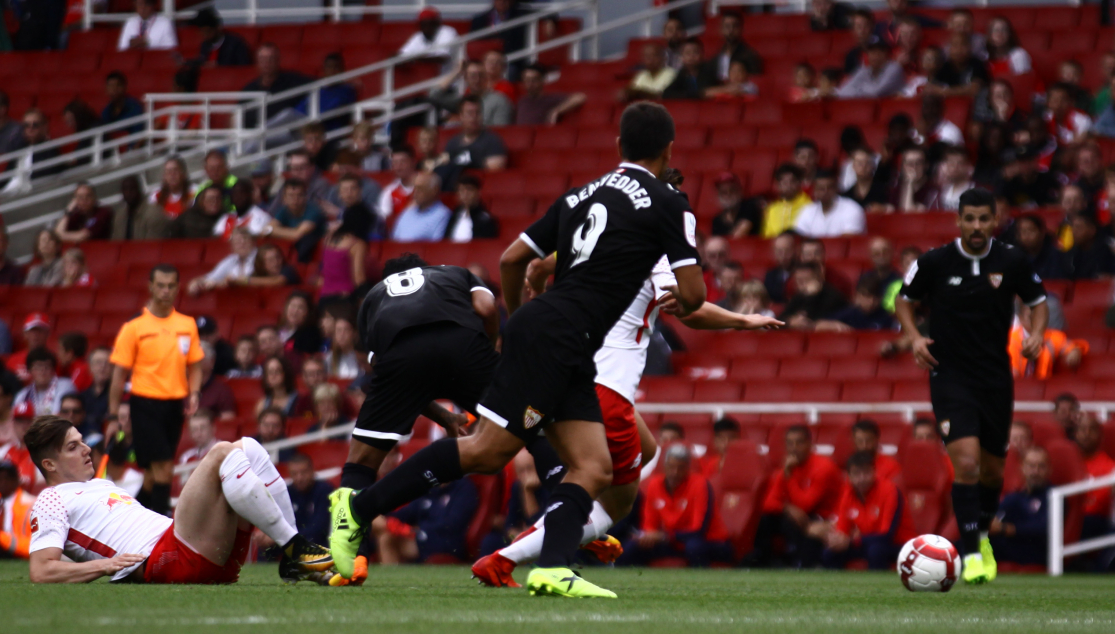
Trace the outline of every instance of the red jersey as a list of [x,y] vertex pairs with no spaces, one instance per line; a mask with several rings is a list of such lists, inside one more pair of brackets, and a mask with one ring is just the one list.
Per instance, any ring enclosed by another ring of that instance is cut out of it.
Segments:
[[665,474],[656,474],[647,480],[642,517],[642,531],[662,531],[672,540],[677,534],[700,533],[709,541],[725,541],[728,536],[719,513],[711,485],[704,476],[693,473],[684,479],[672,493],[667,489]]
[[31,379],[28,368],[26,366],[26,358],[29,350],[25,349],[14,353],[9,356],[6,362],[6,366],[11,372],[15,373],[22,383],[27,384]]
[[722,456],[710,448],[707,453],[697,460],[695,470],[707,478],[711,478],[719,473],[721,469]]
[[[1094,515],[1108,517],[1111,512],[1112,491],[1110,487],[1085,492],[1084,514],[1090,516]],[[1102,451],[1097,451],[1090,457],[1085,459],[1085,466],[1087,471],[1092,478],[1097,478],[1108,475],[1115,470],[1115,461]]]
[[896,484],[900,484],[902,475],[902,469],[900,464],[892,457],[877,453],[875,463],[876,478],[890,481]]
[[1079,140],[1091,130],[1092,122],[1088,115],[1073,108],[1066,116],[1063,121],[1056,121],[1051,111],[1046,111],[1044,116],[1050,136],[1056,139],[1058,144],[1070,144]]
[[68,378],[72,381],[79,392],[83,392],[91,386],[93,381],[89,367],[86,361],[80,359],[76,359],[69,364],[58,369],[58,376]]
[[808,514],[828,518],[835,512],[845,480],[843,474],[830,459],[812,453],[805,462],[793,468],[787,478],[784,469],[779,469],[772,480],[763,504],[763,513],[779,513],[783,511],[786,504],[792,504]]
[[715,272],[709,269],[703,271],[703,276],[707,291],[706,301],[712,303],[716,303],[725,297],[725,293],[720,287]]
[[20,486],[26,490],[31,491],[36,481],[36,476],[37,470],[31,458],[27,449],[17,442],[13,441],[5,444],[0,444],[0,460],[4,460],[12,462],[16,467],[19,473],[20,482]]
[[835,530],[852,537],[891,535],[891,543],[902,544],[917,536],[904,498],[895,484],[885,479],[876,477],[876,483],[862,500],[850,484],[846,484],[838,507]]

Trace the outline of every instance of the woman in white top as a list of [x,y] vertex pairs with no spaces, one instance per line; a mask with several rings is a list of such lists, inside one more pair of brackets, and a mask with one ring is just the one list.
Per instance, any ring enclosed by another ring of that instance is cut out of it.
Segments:
[[988,55],[988,65],[991,75],[996,78],[1013,75],[1021,75],[1031,71],[1031,58],[1028,52],[1021,48],[1018,38],[1010,21],[1003,17],[996,17],[991,20],[988,27],[987,47]]

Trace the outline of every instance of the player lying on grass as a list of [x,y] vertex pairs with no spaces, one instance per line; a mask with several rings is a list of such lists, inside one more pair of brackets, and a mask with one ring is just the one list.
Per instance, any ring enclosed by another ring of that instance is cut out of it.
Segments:
[[[646,364],[649,342],[659,311],[677,315],[689,328],[750,330],[776,328],[784,324],[770,317],[737,314],[707,302],[690,314],[683,316],[672,293],[678,283],[664,255],[656,265],[631,304],[608,333],[603,344],[594,357],[596,369],[596,392],[601,407],[613,470],[612,485],[595,501],[580,543],[607,564],[623,553],[618,541],[606,534],[610,527],[630,513],[638,494],[640,469],[653,471],[658,445],[632,404]],[[545,531],[543,517],[510,545],[477,561],[472,568],[474,577],[486,585],[518,587],[511,574],[517,564],[536,559],[541,552]],[[556,256],[534,261],[528,269],[527,281],[535,294],[542,294],[547,278],[556,270]]]
[[[71,422],[56,416],[41,416],[32,423],[23,442],[49,485],[39,496],[31,512],[30,578],[33,583],[83,583],[109,575],[112,581],[215,584],[235,582],[248,555],[251,526],[256,526],[282,547],[279,575],[290,583],[304,578],[327,583],[332,560],[328,551],[298,535],[286,485],[260,444],[251,438],[216,444],[195,469],[182,491],[173,520],[149,510],[109,480],[95,479],[91,451]],[[63,553],[72,561],[62,561]]]

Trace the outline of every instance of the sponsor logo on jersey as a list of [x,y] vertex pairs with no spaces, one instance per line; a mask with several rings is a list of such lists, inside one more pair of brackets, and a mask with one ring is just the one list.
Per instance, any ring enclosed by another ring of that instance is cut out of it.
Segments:
[[188,354],[190,347],[191,339],[190,335],[179,335],[177,339],[180,352],[184,355]]
[[109,494],[105,501],[106,504],[110,510],[121,504],[130,505],[135,502],[134,498],[125,494],[121,494],[113,492]]
[[695,215],[691,212],[687,211],[684,213],[685,235],[688,244],[692,247],[696,247],[696,220]]
[[544,414],[528,405],[524,413],[523,422],[524,428],[529,429],[541,422],[544,417]]
[[1003,275],[999,273],[993,273],[988,276],[990,284],[995,288],[998,289],[1001,284],[1003,279]]
[[958,286],[962,283],[962,279],[963,278],[954,276],[955,277],[950,277],[948,284],[951,286]]
[[940,423],[940,428],[942,436],[946,437],[949,435],[950,427],[950,420],[945,420]]
[[39,529],[39,525],[37,517],[31,517],[30,527],[32,534],[37,533]]

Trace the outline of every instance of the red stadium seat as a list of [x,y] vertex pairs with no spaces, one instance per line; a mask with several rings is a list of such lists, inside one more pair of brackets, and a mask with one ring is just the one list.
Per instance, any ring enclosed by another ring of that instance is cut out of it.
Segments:
[[718,498],[721,516],[737,555],[742,555],[750,550],[759,517],[758,509],[764,493],[767,471],[767,460],[759,452],[756,442],[740,440],[728,444],[722,469],[711,481]]
[[693,387],[689,381],[665,377],[645,377],[640,386],[642,397],[637,400],[649,402],[687,402],[692,401]]
[[846,402],[886,402],[891,400],[893,392],[892,383],[877,380],[875,381],[858,381],[844,382],[842,386],[841,399]]
[[915,529],[919,534],[931,533],[937,535],[949,520],[951,513],[949,473],[945,470],[940,443],[916,441],[907,444],[903,458],[901,462],[904,490]]
[[777,376],[779,362],[773,358],[736,358],[732,363],[729,378],[733,380],[750,381],[758,380],[763,381],[772,379]]
[[828,360],[821,358],[807,356],[800,358],[792,358],[782,359],[779,366],[779,378],[791,380],[817,380],[826,378],[828,370]]
[[756,356],[795,357],[803,354],[805,341],[804,335],[792,332],[773,332],[764,334],[758,341]]
[[868,381],[875,378],[878,364],[874,358],[854,357],[839,357],[830,359],[828,371],[828,378],[832,380],[851,381]]
[[725,381],[696,382],[693,387],[693,402],[737,403],[743,399],[743,385],[738,383]]
[[50,300],[49,311],[52,313],[75,312],[87,312],[91,310],[94,302],[95,293],[94,289],[74,288],[61,291],[52,294]]

